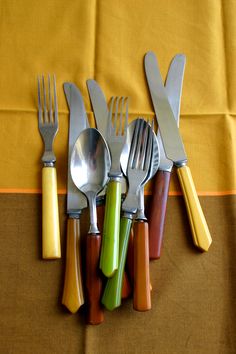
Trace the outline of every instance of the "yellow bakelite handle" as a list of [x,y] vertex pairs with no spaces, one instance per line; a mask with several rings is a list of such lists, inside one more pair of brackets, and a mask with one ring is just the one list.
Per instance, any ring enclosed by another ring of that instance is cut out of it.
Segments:
[[64,284],[64,288],[63,293],[62,302],[68,309],[72,313],[76,313],[79,309],[84,303],[84,298],[82,276],[81,246],[80,223],[80,219],[74,218],[68,218],[67,223],[67,240],[66,259],[66,263]]
[[212,242],[212,239],[209,231],[208,226],[203,213],[197,194],[192,177],[191,173],[190,168],[186,166],[183,166],[179,168],[178,167],[177,171],[179,179],[183,193],[186,205],[193,237],[193,241],[195,245],[203,251],[208,251],[209,248]]
[[60,237],[59,222],[58,204],[57,187],[57,180],[56,171],[55,167],[43,167],[42,172],[42,259],[55,259],[61,257]]

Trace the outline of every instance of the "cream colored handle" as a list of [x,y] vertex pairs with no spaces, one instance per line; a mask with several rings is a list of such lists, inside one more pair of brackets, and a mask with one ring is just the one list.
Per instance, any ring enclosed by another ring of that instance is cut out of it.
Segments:
[[184,166],[177,169],[179,179],[183,193],[186,205],[193,237],[193,241],[195,245],[203,251],[208,251],[209,248],[212,242],[212,239],[201,207],[192,177],[191,172],[189,167]]
[[57,180],[56,171],[55,167],[43,167],[42,172],[42,259],[55,259],[61,257],[60,237],[59,222],[58,204],[57,189]]

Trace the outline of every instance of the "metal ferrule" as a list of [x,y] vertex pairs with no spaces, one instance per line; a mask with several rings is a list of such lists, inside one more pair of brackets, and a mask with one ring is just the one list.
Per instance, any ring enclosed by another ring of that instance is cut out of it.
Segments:
[[91,223],[90,225],[89,232],[87,233],[92,234],[99,234],[100,233],[98,229],[97,224],[93,224]]
[[135,217],[136,220],[140,220],[147,221],[147,219],[145,215],[143,210],[138,209]]
[[129,211],[125,211],[127,210],[123,211],[122,216],[129,219],[133,220],[134,216],[134,213],[133,213]]
[[171,166],[159,168],[159,171],[162,171],[171,173],[172,172],[173,164],[173,162]]
[[122,177],[122,173],[118,174],[120,175],[109,173],[108,174],[108,175],[110,179],[110,181],[122,182],[121,181]]
[[96,206],[104,205],[105,203],[105,195],[101,196],[97,196],[96,199]]
[[185,166],[187,163],[187,159],[179,162],[174,163],[176,164],[174,165],[178,168]]
[[54,165],[56,161],[56,157],[52,150],[45,150],[43,155],[42,157],[42,161],[45,167],[46,166],[52,166]]
[[78,211],[74,211],[73,213],[73,211],[68,214],[68,217],[71,219],[80,219],[81,213],[83,211],[79,210]]
[[43,162],[43,166],[46,167],[54,167],[55,166],[55,162]]

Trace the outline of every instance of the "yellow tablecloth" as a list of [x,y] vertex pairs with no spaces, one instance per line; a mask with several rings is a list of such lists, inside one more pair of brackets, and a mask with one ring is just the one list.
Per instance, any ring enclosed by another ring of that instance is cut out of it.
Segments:
[[[236,285],[235,276],[236,160],[236,20],[236,2],[232,0],[158,0],[115,1],[95,0],[49,0],[33,1],[1,0],[0,5],[0,195],[0,274],[1,278],[0,303],[0,353],[7,353],[134,353],[236,353],[234,318],[236,313],[235,301]],[[106,313],[106,323],[93,327],[84,325],[83,311],[71,317],[60,304],[64,272],[65,244],[65,201],[67,168],[68,110],[62,84],[67,81],[75,83],[81,91],[91,124],[94,124],[86,84],[88,78],[96,79],[109,99],[113,94],[130,96],[130,121],[138,116],[154,117],[143,66],[144,54],[149,50],[155,51],[164,79],[172,56],[183,52],[187,58],[181,109],[180,128],[193,176],[212,235],[213,243],[208,254],[200,254],[193,248],[185,208],[181,196],[174,196],[181,191],[175,173],[172,178],[168,205],[163,254],[161,260],[151,264],[153,309],[147,313],[133,312],[131,300],[126,301],[122,307],[113,313]],[[55,141],[61,221],[63,253],[62,261],[46,262],[40,261],[41,195],[41,158],[43,146],[38,130],[37,113],[37,74],[56,73],[59,108],[59,132]]]

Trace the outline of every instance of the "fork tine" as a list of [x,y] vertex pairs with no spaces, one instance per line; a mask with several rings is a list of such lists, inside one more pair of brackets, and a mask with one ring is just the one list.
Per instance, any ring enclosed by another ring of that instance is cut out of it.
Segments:
[[118,135],[121,135],[122,133],[122,125],[123,111],[124,101],[124,97],[121,97],[120,113],[119,118],[119,124]]
[[114,121],[113,128],[114,126],[115,135],[116,135],[118,123],[118,112],[120,100],[120,97],[116,97],[115,99],[116,101],[115,112]]
[[52,123],[53,123],[53,119],[52,106],[52,104],[51,89],[50,76],[48,73],[48,96],[49,100],[48,104],[49,108],[49,122]]
[[44,119],[44,123],[47,123],[48,122],[48,118],[47,103],[46,91],[45,84],[44,76],[42,74],[42,81],[43,97],[43,105],[44,109],[43,107]]
[[57,97],[56,82],[56,77],[54,73],[53,76],[53,83],[54,99],[54,119],[56,124],[58,124],[58,108]]
[[113,111],[114,99],[115,99],[112,95],[111,99],[110,108],[108,116],[108,135],[111,135],[112,127],[112,117]]
[[40,78],[38,75],[37,79],[38,87],[38,112],[39,124],[42,124],[43,123],[42,114],[42,109],[41,94],[40,82]]
[[128,134],[127,133],[128,121],[128,113],[129,99],[130,98],[126,97],[126,107],[125,118],[124,131],[124,135]]
[[138,135],[140,122],[138,119],[136,122],[134,131],[132,139],[131,147],[129,155],[128,165],[130,168],[134,168],[134,158],[136,150],[137,145]]
[[151,123],[151,127],[154,132],[154,119],[152,119]]
[[134,163],[135,168],[138,168],[138,166],[140,162],[140,158],[142,146],[143,136],[143,130],[145,129],[144,122],[142,119],[140,122],[140,126],[138,139],[137,141],[135,155],[133,165]]
[[150,162],[152,157],[153,149],[153,137],[152,132],[149,128],[148,131],[149,129],[148,134],[148,142],[146,152],[146,157],[144,166],[144,170],[148,171],[150,167]]
[[[143,169],[144,169],[144,166],[146,154],[148,138],[149,129],[149,125],[145,124],[143,131],[144,130],[142,141],[143,139],[142,149],[140,159],[140,168]],[[141,138],[140,139],[141,141]]]

